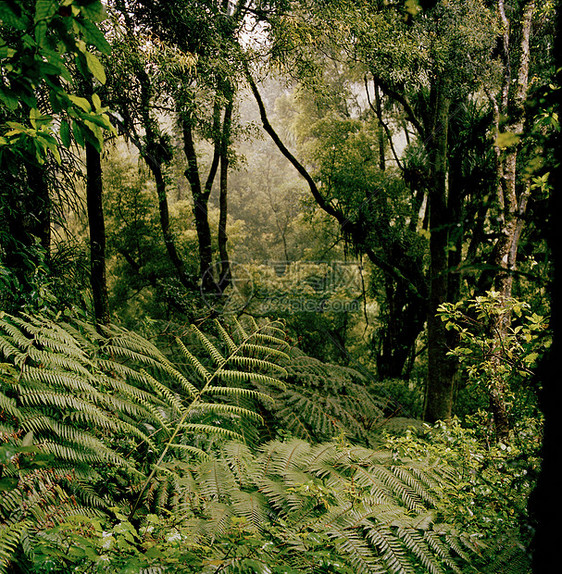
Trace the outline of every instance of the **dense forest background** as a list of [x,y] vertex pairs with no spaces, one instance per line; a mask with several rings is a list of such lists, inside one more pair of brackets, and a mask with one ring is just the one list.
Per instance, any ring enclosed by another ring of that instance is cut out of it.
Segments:
[[560,501],[556,462],[559,440],[555,359],[558,353],[560,209],[559,6],[554,0],[5,0],[0,7],[0,572],[381,573],[553,572]]

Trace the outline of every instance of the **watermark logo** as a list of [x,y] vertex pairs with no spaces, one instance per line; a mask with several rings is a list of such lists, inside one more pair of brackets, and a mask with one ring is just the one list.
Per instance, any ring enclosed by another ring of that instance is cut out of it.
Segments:
[[[202,297],[208,307],[221,314],[234,314],[246,311],[258,315],[282,315],[298,313],[343,313],[360,311],[362,303],[363,285],[360,264],[340,261],[321,262],[266,261],[259,263],[244,263],[230,262],[231,282],[224,292],[209,293],[202,290]],[[222,262],[217,262],[210,271],[214,282],[223,268]]]

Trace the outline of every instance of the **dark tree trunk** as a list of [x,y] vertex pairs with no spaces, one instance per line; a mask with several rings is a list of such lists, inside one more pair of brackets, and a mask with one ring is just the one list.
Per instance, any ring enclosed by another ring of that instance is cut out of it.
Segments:
[[28,200],[28,207],[26,210],[26,217],[29,224],[26,232],[31,236],[38,238],[43,249],[47,260],[49,259],[51,238],[51,202],[49,194],[49,187],[47,179],[47,175],[45,167],[34,162],[26,163],[27,180],[29,189]]
[[228,237],[226,228],[227,224],[228,208],[228,188],[229,154],[233,107],[233,90],[229,86],[226,90],[227,100],[225,108],[220,149],[220,183],[219,206],[218,246],[221,265],[220,270],[219,287],[221,292],[225,291],[231,283],[231,270],[227,246]]
[[46,164],[39,165],[33,156],[25,159],[20,156],[5,152],[3,160],[4,164],[0,172],[0,260],[15,280],[10,289],[5,290],[0,299],[4,308],[14,312],[19,311],[29,295],[35,287],[35,277],[38,267],[49,263],[50,257],[51,227],[51,210],[50,189]]
[[[562,442],[562,426],[560,422],[560,407],[562,403],[562,393],[560,385],[560,357],[562,353],[562,227],[560,223],[562,219],[562,135],[559,130],[551,143],[555,154],[554,168],[552,172],[551,215],[549,234],[550,245],[554,267],[554,277],[550,292],[552,303],[551,316],[552,346],[542,362],[539,377],[542,387],[540,402],[544,417],[542,453],[542,464],[536,487],[530,501],[530,513],[535,522],[535,533],[532,550],[533,561],[532,570],[534,574],[551,574],[560,560],[560,550],[559,521],[562,514],[562,490],[560,486],[560,446]],[[557,73],[557,86],[562,82],[562,6],[558,6],[554,56]],[[562,115],[562,94],[559,89],[554,93],[556,112]]]
[[139,149],[154,178],[157,192],[160,222],[163,237],[168,256],[176,271],[177,277],[183,286],[190,291],[195,285],[186,272],[184,263],[176,248],[175,239],[170,224],[166,179],[164,173],[165,164],[171,160],[170,152],[165,146],[151,113],[150,109],[152,94],[151,80],[145,70],[139,66],[137,75],[141,88],[141,112],[143,127],[145,131],[145,145],[140,145]]
[[[217,171],[220,157],[220,145],[215,143],[215,151],[209,175],[204,189],[201,184],[196,152],[193,138],[192,125],[190,119],[183,119],[183,136],[184,150],[187,161],[187,168],[185,174],[190,185],[194,204],[193,210],[198,241],[200,268],[201,289],[205,293],[218,293],[219,289],[214,276],[213,266],[212,237],[208,217],[208,203],[213,181]],[[215,129],[216,127],[217,107],[215,105]]]
[[448,290],[449,258],[449,241],[450,219],[448,211],[447,184],[448,132],[450,101],[445,80],[436,85],[434,94],[435,108],[431,130],[431,136],[427,143],[431,165],[431,177],[432,185],[429,191],[430,229],[430,287],[428,313],[428,374],[426,400],[424,418],[427,422],[450,419],[452,412],[454,389],[454,362],[448,355],[448,337],[444,322],[436,315],[438,307],[447,300]]
[[413,297],[404,284],[387,277],[386,282],[386,298],[385,303],[388,307],[388,311],[385,317],[385,324],[379,336],[379,347],[377,353],[377,374],[382,379],[402,378],[404,374],[404,369],[415,348],[416,340],[423,329],[426,318],[426,306],[417,299]]
[[86,172],[87,179],[86,183],[87,205],[90,241],[90,267],[91,271],[90,278],[93,297],[95,320],[97,325],[108,325],[110,320],[107,286],[105,258],[106,240],[105,226],[102,203],[103,183],[101,161],[101,154],[90,142],[85,143],[86,151]]

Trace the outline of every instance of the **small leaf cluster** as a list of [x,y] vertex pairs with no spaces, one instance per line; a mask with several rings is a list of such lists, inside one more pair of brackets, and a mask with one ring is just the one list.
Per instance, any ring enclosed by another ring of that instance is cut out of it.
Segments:
[[[511,390],[510,402],[516,400],[515,391],[521,391],[526,380],[527,386],[542,354],[550,345],[547,319],[531,310],[530,305],[513,297],[504,297],[494,290],[473,299],[456,303],[446,303],[440,306],[439,313],[447,329],[458,332],[459,340],[457,346],[450,351],[451,355],[457,357],[466,373],[469,381],[473,386],[488,389],[494,380],[501,380],[506,382]],[[511,316],[512,323],[505,329],[500,326]]]
[[104,131],[113,129],[109,117],[98,96],[94,95],[91,101],[79,94],[92,80],[104,85],[106,79],[104,68],[94,50],[109,54],[110,46],[97,25],[106,17],[101,1],[79,0],[38,0],[32,3],[26,2],[2,3],[0,10],[0,23],[2,34],[0,41],[0,69],[3,77],[0,86],[0,109],[5,123],[0,138],[0,153],[7,149],[35,158],[40,163],[44,162],[49,152],[60,165],[61,159],[58,147],[60,143],[69,148],[72,135],[80,146],[88,141],[100,151],[103,141]]

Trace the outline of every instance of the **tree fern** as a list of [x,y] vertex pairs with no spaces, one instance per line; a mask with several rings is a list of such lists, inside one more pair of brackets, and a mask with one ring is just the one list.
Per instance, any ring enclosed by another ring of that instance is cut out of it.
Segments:
[[[192,473],[185,467],[187,479],[180,482],[182,504],[178,509],[185,518],[186,530],[196,532],[197,543],[221,545],[235,526],[236,520],[243,519],[246,528],[262,539],[262,544],[281,545],[291,568],[308,570],[310,564],[305,563],[317,552],[319,559],[327,553],[339,560],[344,570],[355,572],[412,574],[420,570],[430,572],[460,572],[459,562],[461,555],[469,559],[473,547],[438,522],[430,501],[440,496],[440,488],[424,486],[442,480],[434,469],[420,470],[414,462],[398,460],[390,453],[332,443],[312,445],[301,440],[294,439],[287,442],[274,441],[263,445],[255,456],[248,447],[239,443],[226,443],[218,454],[199,464]],[[433,480],[417,481],[414,489],[427,491],[416,497],[415,504],[403,495],[405,491],[412,493],[413,476],[406,472],[413,467],[418,474],[434,475]],[[357,480],[361,476],[377,477],[377,494],[373,495],[372,481]],[[315,536],[323,541],[321,550],[314,545]]]
[[[186,357],[195,368],[201,379],[200,387],[195,395],[189,396],[189,401],[174,424],[171,433],[149,475],[143,485],[130,513],[132,518],[145,491],[165,460],[169,450],[174,449],[183,433],[203,429],[208,434],[213,431],[211,426],[202,427],[189,422],[190,417],[202,409],[207,410],[206,397],[215,395],[215,387],[222,394],[233,396],[240,396],[240,390],[237,385],[241,382],[256,379],[274,384],[278,384],[276,379],[266,374],[231,369],[231,364],[237,359],[243,358],[249,344],[253,354],[257,354],[267,357],[271,349],[263,344],[256,344],[256,340],[275,346],[277,352],[286,345],[283,340],[272,334],[279,330],[269,323],[259,328],[255,323],[253,330],[247,331],[236,321],[235,326],[244,338],[234,347],[230,336],[226,341],[226,353],[218,348],[208,337],[194,326],[193,330],[213,363],[213,367],[206,367],[183,345],[181,346]],[[233,435],[236,431],[215,425],[215,431],[225,435]],[[231,413],[240,415],[253,412],[236,406],[230,409]],[[271,363],[265,358],[261,358],[261,365],[269,368]],[[232,387],[231,392],[225,383]],[[242,364],[251,366],[251,362]],[[241,394],[248,396],[247,391]]]
[[385,419],[385,412],[389,405],[389,399],[376,393],[368,378],[354,369],[324,363],[305,355],[296,348],[292,348],[289,353],[290,359],[281,364],[286,368],[287,374],[282,388],[272,386],[266,381],[254,379],[254,385],[275,398],[276,404],[275,409],[269,412],[273,426],[281,428],[295,436],[312,442],[328,440],[337,436],[345,435],[349,439],[366,444],[372,444],[373,434],[369,432],[375,425]]
[[[173,462],[206,454],[197,443],[200,437],[241,438],[245,420],[259,421],[261,416],[251,408],[255,401],[265,401],[269,398],[256,390],[238,386],[254,377],[271,385],[281,385],[269,372],[284,373],[268,359],[283,356],[284,341],[273,334],[278,332],[274,326],[233,326],[237,331],[246,333],[246,339],[232,347],[230,336],[218,346],[196,328],[192,329],[200,345],[193,353],[178,339],[177,344],[181,354],[177,363],[148,340],[113,325],[100,334],[89,324],[78,321],[54,321],[44,317],[12,316],[3,313],[0,317],[0,353],[4,361],[0,366],[0,428],[4,445],[11,445],[6,460],[0,461],[3,479],[12,481],[8,495],[0,504],[0,537],[5,532],[0,552],[10,553],[20,525],[28,530],[28,517],[38,530],[45,521],[33,513],[30,503],[34,490],[24,488],[26,476],[42,477],[26,462],[44,457],[51,473],[50,505],[59,509],[58,515],[97,512],[116,503],[111,494],[118,496],[121,505],[134,495],[133,512],[144,500],[158,508],[165,508],[177,494]],[[128,484],[125,490],[107,480],[112,468],[124,473]],[[190,359],[188,368],[180,363],[186,358]],[[24,434],[29,444],[20,444]]]

